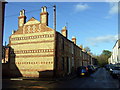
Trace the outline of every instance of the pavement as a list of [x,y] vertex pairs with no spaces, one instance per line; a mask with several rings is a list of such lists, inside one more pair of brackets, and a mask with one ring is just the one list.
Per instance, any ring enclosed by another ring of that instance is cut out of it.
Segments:
[[60,81],[68,81],[73,79],[77,77],[76,76],[74,73],[74,75],[70,75],[65,77],[59,78],[29,78],[25,77],[13,78],[6,78],[2,79],[2,87],[3,89],[16,88],[14,89],[19,88],[23,88],[21,89],[26,88],[46,88],[44,86],[59,82]]
[[45,78],[47,77],[43,78],[32,78],[28,77],[30,78],[25,77],[11,78],[5,78],[2,80],[28,80],[41,81],[59,81],[70,80],[76,78],[78,76],[76,74],[70,75],[69,75],[65,77],[57,78],[52,77],[54,78]]

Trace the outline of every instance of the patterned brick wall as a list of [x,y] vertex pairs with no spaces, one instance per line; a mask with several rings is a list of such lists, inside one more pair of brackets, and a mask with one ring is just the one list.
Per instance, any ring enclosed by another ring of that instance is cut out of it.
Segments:
[[[37,21],[33,19],[30,19],[23,27],[22,32],[18,34],[19,30],[14,33],[14,34],[10,36],[10,44],[11,48],[12,48],[10,52],[11,54],[10,59],[10,63],[11,75],[14,76],[34,77],[43,77],[40,75],[43,75],[42,72],[47,71],[53,71],[54,67],[54,51],[55,35],[55,31],[48,27],[44,25],[43,26],[39,28],[38,26],[41,26],[40,22],[39,25]],[[53,75],[53,72],[51,72],[47,74]],[[32,29],[31,25],[31,23],[34,27]],[[34,22],[34,26],[32,22],[32,20]],[[30,30],[28,33],[28,29]]]

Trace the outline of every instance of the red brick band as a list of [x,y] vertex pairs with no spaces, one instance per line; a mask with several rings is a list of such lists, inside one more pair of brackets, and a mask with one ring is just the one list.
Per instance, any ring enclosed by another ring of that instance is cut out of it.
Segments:
[[15,54],[28,53],[43,53],[50,52],[54,52],[54,49],[39,49],[37,50],[24,50],[16,51],[12,51],[9,53],[14,54],[15,52]]
[[[15,62],[15,64],[35,64],[39,65],[42,64],[40,65],[47,64],[53,64],[53,62]],[[14,64],[13,62],[12,64]]]
[[54,34],[43,34],[45,35],[41,35],[31,36],[21,37],[11,38],[10,40],[14,41],[21,40],[36,39],[37,38],[45,38],[54,37]]
[[24,44],[28,44],[35,43],[33,44],[38,43],[45,43],[54,42],[54,40],[48,40],[50,41],[47,40],[45,41],[40,41],[34,42],[30,42],[18,43],[12,43],[9,45],[17,45]]
[[[48,54],[50,55],[27,55],[15,56],[15,58],[28,58],[41,57],[51,57],[55,55],[51,54]],[[14,57],[14,55],[11,55],[11,57]]]

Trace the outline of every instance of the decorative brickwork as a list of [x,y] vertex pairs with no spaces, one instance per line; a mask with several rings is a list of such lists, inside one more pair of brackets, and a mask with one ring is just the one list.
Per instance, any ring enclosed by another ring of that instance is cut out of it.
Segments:
[[10,53],[12,54],[15,53],[16,54],[29,53],[41,53],[50,52],[54,52],[54,49],[40,49],[36,50],[26,50],[14,51],[15,52],[11,51]]
[[[22,27],[18,27],[20,28],[10,36],[10,44],[9,44],[11,48],[10,53],[10,62],[11,76],[16,76],[33,77],[37,77],[41,76],[41,72],[40,74],[39,71],[44,71],[49,70],[53,71],[54,67],[54,51],[55,35],[55,31],[47,26],[47,22],[44,24],[32,17],[31,19],[24,23],[22,20],[26,18],[25,17],[24,14],[22,16],[22,12],[24,13],[24,9],[20,14],[21,16],[17,19],[19,19],[19,26],[23,26]],[[48,19],[43,18],[42,18],[43,21],[47,20]],[[54,72],[50,72],[52,76],[53,73]],[[47,14],[48,13],[43,13],[45,14],[43,15]]]
[[[28,58],[41,57],[51,57],[52,56],[53,58],[53,54],[49,55],[25,55],[21,56],[23,55],[17,56],[16,54],[15,58]],[[15,57],[13,56],[11,55],[11,57]]]
[[47,38],[54,37],[54,34],[47,34],[45,35],[41,35],[33,36],[23,37],[11,38],[11,41],[16,40],[26,40],[30,39],[43,38]]
[[28,44],[35,43],[33,44],[38,43],[44,43],[53,42],[55,41],[52,40],[48,41],[41,41],[37,42],[39,41],[33,42],[29,42],[17,43],[11,43],[11,45],[17,45],[24,44]]

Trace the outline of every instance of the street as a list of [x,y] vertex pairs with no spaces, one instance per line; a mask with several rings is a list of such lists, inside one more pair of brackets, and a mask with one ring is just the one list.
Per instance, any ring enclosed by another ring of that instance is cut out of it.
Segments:
[[85,77],[81,78],[77,77],[70,80],[65,80],[59,81],[61,80],[55,81],[44,81],[28,80],[3,80],[3,88],[47,88],[45,89],[50,88],[119,88],[119,81],[117,79],[113,79],[110,75],[108,71],[105,70],[105,68],[99,68],[96,72],[90,75],[89,77]]

